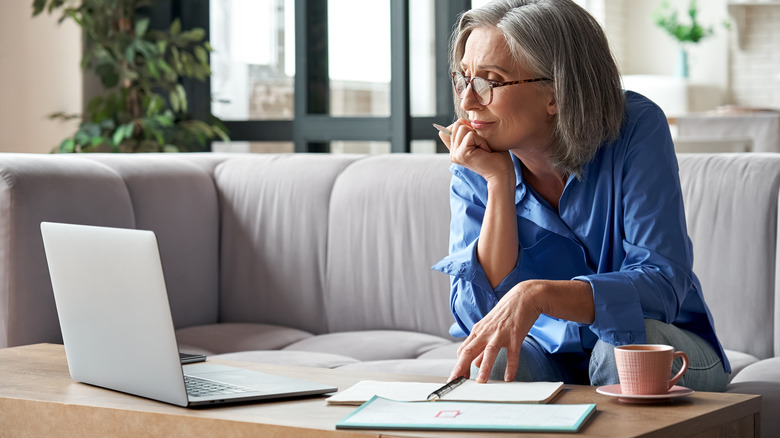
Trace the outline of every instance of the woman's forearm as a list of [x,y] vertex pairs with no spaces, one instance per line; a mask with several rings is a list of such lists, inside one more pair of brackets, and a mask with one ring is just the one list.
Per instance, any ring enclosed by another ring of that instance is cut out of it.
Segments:
[[594,323],[595,316],[595,307],[591,285],[587,282],[578,280],[531,280],[521,283],[534,295],[533,299],[538,309],[543,313],[551,317],[586,324]]
[[513,270],[517,263],[518,251],[517,217],[514,199],[516,186],[514,172],[510,178],[506,178],[499,181],[495,179],[488,181],[488,195],[485,215],[483,219],[480,235],[477,247],[477,257],[493,289]]

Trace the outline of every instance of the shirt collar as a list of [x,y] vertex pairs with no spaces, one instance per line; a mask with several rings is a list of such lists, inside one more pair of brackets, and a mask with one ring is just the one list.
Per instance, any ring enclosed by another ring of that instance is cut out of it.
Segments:
[[524,183],[522,173],[522,164],[519,159],[515,154],[510,151],[510,155],[512,160],[515,172],[516,180],[515,205],[519,204],[525,196],[527,192],[526,186]]
[[[560,235],[571,238],[576,240],[575,235],[564,222],[560,216],[548,205],[543,205],[541,201],[529,193],[529,189],[524,182],[522,174],[522,163],[514,154],[510,154],[514,165],[517,182],[515,196],[515,203],[519,207],[518,212],[521,216],[533,222],[539,226]],[[568,176],[564,194],[576,177],[573,174]]]

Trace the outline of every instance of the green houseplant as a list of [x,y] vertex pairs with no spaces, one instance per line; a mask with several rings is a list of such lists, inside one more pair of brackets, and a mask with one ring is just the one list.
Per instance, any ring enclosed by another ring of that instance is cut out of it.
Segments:
[[[33,14],[61,12],[60,22],[71,18],[83,29],[84,51],[81,63],[83,70],[91,69],[99,78],[106,91],[90,100],[83,120],[75,134],[61,143],[55,152],[170,152],[203,150],[207,140],[217,138],[228,141],[226,131],[220,120],[210,115],[207,120],[198,120],[188,113],[187,93],[181,83],[183,77],[203,81],[211,77],[208,54],[211,49],[203,29],[182,30],[178,18],[164,31],[150,29],[150,20],[141,13],[143,9],[154,6],[156,0],[33,0]],[[81,116],[55,113],[50,118],[68,120]]]
[[703,39],[714,34],[714,30],[713,26],[705,27],[698,22],[698,16],[699,10],[696,0],[690,0],[687,12],[690,22],[686,23],[681,22],[678,16],[678,12],[672,8],[668,0],[664,0],[654,12],[654,20],[655,24],[677,40],[680,45],[678,65],[678,75],[684,77],[688,77],[688,59],[687,44],[697,44]]

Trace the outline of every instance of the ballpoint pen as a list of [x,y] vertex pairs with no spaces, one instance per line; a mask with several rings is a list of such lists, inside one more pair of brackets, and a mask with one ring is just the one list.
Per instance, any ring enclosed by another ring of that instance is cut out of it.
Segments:
[[434,401],[439,399],[463,383],[467,380],[465,377],[461,376],[447,383],[440,388],[432,392],[427,398],[428,401]]

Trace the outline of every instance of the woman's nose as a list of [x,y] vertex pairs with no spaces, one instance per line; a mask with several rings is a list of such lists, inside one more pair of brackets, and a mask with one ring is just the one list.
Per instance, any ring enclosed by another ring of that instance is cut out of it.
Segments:
[[461,98],[460,106],[462,110],[467,111],[474,109],[481,108],[482,106],[478,101],[473,90],[471,82],[469,83],[464,91],[463,95]]

